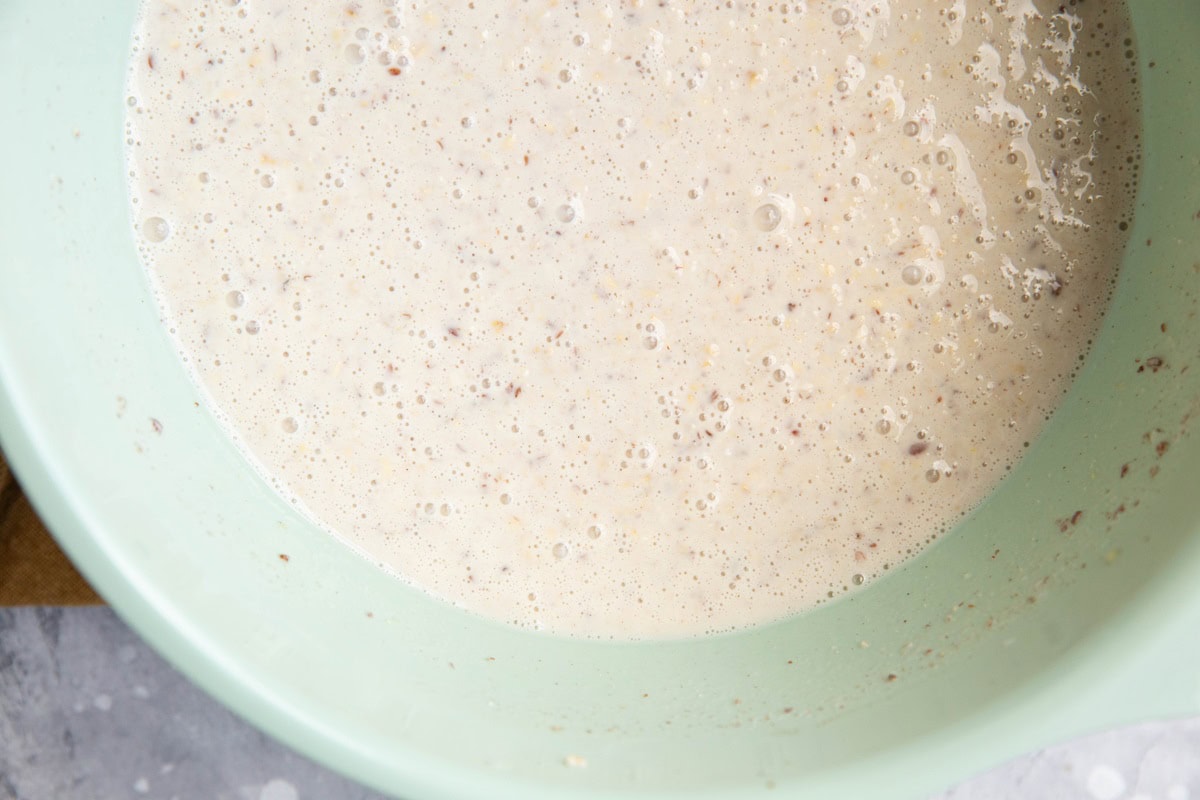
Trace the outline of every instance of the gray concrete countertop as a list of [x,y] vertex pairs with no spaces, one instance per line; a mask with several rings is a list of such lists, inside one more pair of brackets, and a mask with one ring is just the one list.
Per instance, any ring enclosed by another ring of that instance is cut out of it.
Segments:
[[[159,798],[163,800],[375,800],[383,797],[334,774],[279,745],[220,706],[165,663],[107,608],[0,608],[0,800],[108,800],[112,798]],[[1200,800],[1200,719],[1161,724],[1155,723],[1098,735],[1024,756],[939,795],[936,800]]]

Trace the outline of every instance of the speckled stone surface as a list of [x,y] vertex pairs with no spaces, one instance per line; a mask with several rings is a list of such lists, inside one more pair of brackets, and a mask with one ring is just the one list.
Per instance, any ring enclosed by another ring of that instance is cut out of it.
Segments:
[[[235,717],[169,667],[106,608],[0,608],[0,800],[92,800],[114,798],[242,800],[362,800],[381,797],[296,755]],[[1200,800],[1200,719],[1163,724],[1148,724],[1096,736],[1027,755],[938,795],[936,800]]]

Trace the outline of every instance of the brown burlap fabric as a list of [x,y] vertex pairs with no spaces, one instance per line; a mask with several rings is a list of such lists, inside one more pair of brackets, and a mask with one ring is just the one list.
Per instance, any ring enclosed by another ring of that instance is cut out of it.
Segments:
[[103,603],[101,599],[75,569],[42,524],[20,488],[0,452],[0,606],[31,605],[82,605]]

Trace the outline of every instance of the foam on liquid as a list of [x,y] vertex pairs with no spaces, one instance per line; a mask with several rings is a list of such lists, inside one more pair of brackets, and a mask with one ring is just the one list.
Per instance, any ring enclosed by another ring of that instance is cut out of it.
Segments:
[[278,489],[345,541],[415,585],[470,610],[522,626],[593,637],[694,636],[778,619],[871,581],[924,547],[991,491],[1060,399],[1097,327],[1114,279],[1137,177],[1139,112],[1126,12],[1114,3],[844,0],[837,2],[305,2],[261,0],[184,4],[145,0],[129,66],[128,155],[134,228],[179,349],[228,427]]

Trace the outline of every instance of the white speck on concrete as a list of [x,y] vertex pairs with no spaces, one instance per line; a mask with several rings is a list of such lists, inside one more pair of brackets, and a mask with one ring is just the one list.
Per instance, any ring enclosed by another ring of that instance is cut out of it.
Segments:
[[1087,780],[1087,788],[1090,794],[1097,800],[1117,800],[1127,789],[1125,778],[1113,767],[1106,765],[1098,765],[1090,771]]
[[563,762],[566,766],[572,768],[586,768],[588,764],[586,757],[574,754],[565,756]]
[[175,764],[170,762],[162,764],[160,771],[160,775],[166,775],[172,772],[175,768]]
[[96,709],[103,711],[108,711],[112,708],[113,702],[111,697],[107,694],[99,694],[94,699],[93,704]]
[[1186,785],[1180,784],[1174,784],[1167,789],[1166,794],[1167,800],[1190,800],[1190,790]]
[[149,781],[144,777],[140,777],[133,783],[133,790],[139,794],[147,794],[150,789]]
[[269,781],[262,789],[259,795],[259,800],[299,800],[299,794],[293,785],[282,779],[276,778]]
[[141,685],[134,686],[133,692],[134,696],[141,699],[145,699],[149,697],[150,693],[146,687]]

